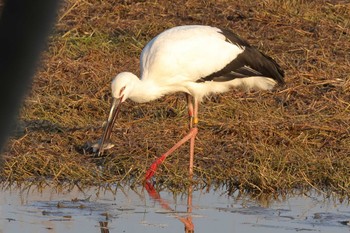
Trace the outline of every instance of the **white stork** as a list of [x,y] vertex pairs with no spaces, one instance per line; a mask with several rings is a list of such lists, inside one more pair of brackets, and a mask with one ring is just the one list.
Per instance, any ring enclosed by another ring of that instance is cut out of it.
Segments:
[[237,88],[263,90],[270,90],[277,84],[284,84],[284,72],[278,64],[271,58],[250,45],[233,32],[216,27],[196,25],[174,27],[165,31],[154,38],[146,45],[141,54],[141,79],[129,72],[119,73],[114,79],[111,84],[113,100],[104,133],[98,146],[99,154],[103,153],[111,134],[112,128],[117,117],[120,105],[127,99],[140,103],[152,101],[165,95],[177,92],[182,92],[186,95],[190,120],[190,132],[167,152],[151,165],[146,175],[146,181],[152,177],[158,165],[170,154],[185,142],[190,139],[190,176],[192,176],[193,170],[194,143],[197,132],[198,114],[198,105],[204,97],[212,94],[225,92],[232,88]]

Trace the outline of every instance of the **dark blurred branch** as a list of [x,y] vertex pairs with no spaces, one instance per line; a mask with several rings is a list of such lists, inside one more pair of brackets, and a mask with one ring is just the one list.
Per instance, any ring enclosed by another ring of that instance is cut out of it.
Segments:
[[40,54],[45,46],[46,39],[55,20],[56,16],[56,11],[58,7],[58,0],[38,0],[34,1],[26,0],[8,0],[3,2],[0,23],[0,107],[1,111],[0,118],[0,148],[4,148],[3,147],[14,123],[18,113],[18,111],[26,92],[30,86]]

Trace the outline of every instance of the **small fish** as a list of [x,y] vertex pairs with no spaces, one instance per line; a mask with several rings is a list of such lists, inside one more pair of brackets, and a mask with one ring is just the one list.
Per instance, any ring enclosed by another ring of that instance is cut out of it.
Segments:
[[[92,144],[91,147],[93,151],[93,153],[95,153],[99,151],[100,149],[101,144],[101,140],[96,141],[98,142]],[[103,150],[107,150],[113,148],[115,145],[111,143],[104,143],[103,148]]]

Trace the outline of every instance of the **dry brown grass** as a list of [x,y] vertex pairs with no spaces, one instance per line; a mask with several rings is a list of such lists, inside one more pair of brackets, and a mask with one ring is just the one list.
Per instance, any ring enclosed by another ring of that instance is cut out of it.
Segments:
[[[83,184],[124,183],[138,184],[142,182],[145,171],[153,161],[186,133],[187,127],[186,105],[182,94],[170,96],[145,104],[125,103],[111,139],[118,145],[109,151],[106,158],[94,158],[85,148],[86,143],[96,141],[102,134],[102,123],[106,120],[110,103],[110,81],[118,72],[127,70],[139,74],[139,55],[144,45],[154,36],[168,27],[186,24],[207,24],[232,29],[278,61],[285,70],[287,86],[272,92],[243,93],[235,91],[205,100],[200,109],[201,118],[196,148],[195,166],[196,182],[201,185],[226,185],[231,190],[238,189],[261,193],[275,193],[301,188],[312,188],[331,191],[346,196],[350,195],[350,125],[350,5],[344,1],[303,1],[299,0],[229,1],[158,1],[66,0],[58,15],[58,20],[29,95],[25,102],[19,118],[20,123],[17,132],[10,141],[4,154],[6,162],[2,175],[7,182],[50,179],[59,182],[71,182]],[[157,173],[157,184],[170,189],[182,188],[187,185],[188,147],[183,147],[167,160]]]

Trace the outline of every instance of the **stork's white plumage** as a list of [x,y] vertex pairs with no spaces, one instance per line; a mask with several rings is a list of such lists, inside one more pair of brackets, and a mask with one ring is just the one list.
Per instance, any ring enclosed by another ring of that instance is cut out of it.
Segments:
[[166,157],[187,140],[191,139],[190,159],[190,171],[192,175],[194,140],[198,130],[196,126],[198,122],[197,114],[198,110],[198,104],[206,95],[225,92],[233,87],[238,88],[264,90],[272,89],[277,84],[283,84],[284,72],[273,59],[252,47],[248,43],[230,31],[210,26],[190,25],[174,27],[163,32],[150,41],[143,50],[141,56],[141,79],[129,72],[124,72],[117,75],[112,83],[112,95],[114,100],[111,109],[104,134],[101,140],[99,155],[103,152],[105,142],[108,141],[119,109],[119,105],[127,99],[140,103],[154,100],[168,94],[176,92],[184,92],[187,98],[190,118],[190,133],[182,140],[155,162],[147,172],[146,179],[152,177],[156,168]]

